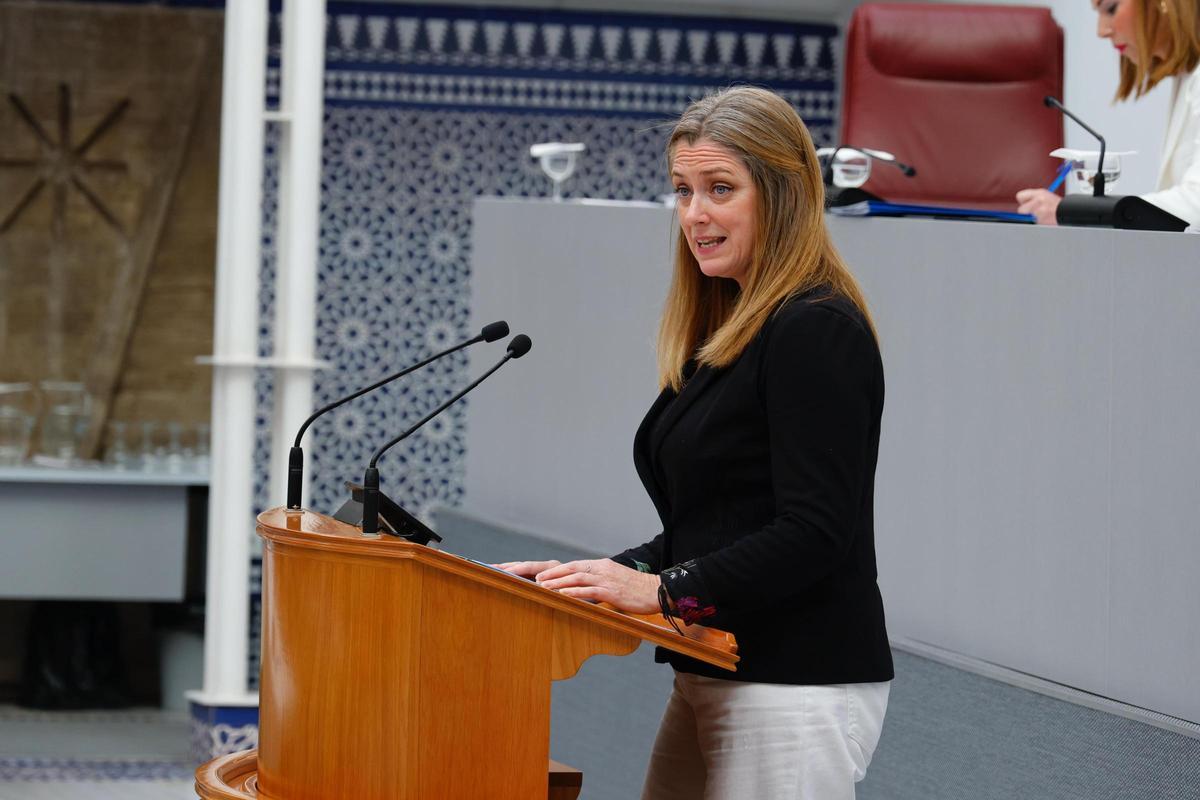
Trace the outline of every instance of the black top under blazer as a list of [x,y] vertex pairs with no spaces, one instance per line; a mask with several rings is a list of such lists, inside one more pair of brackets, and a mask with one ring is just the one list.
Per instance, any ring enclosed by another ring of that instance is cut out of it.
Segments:
[[668,387],[659,395],[637,431],[634,446],[635,467],[660,516],[664,531],[649,542],[614,557],[621,564],[654,572],[686,562],[689,585],[701,605],[714,611],[702,623],[736,634],[741,660],[734,674],[660,648],[655,656],[680,671],[732,680],[792,684],[827,684],[887,681],[894,676],[877,579],[873,525],[873,493],[885,383],[878,346],[863,316],[851,302],[824,292],[811,292],[784,303],[731,366],[721,369],[699,366],[678,395]]

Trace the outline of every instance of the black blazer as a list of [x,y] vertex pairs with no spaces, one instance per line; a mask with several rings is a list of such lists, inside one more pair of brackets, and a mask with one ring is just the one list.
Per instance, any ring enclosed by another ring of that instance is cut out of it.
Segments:
[[741,658],[736,674],[660,649],[656,657],[681,671],[734,680],[794,684],[858,683],[891,680],[893,671],[876,571],[873,522],[873,489],[884,394],[883,370],[877,343],[854,304],[826,293],[810,293],[788,301],[771,318],[734,364],[721,370],[700,366],[678,394],[667,388],[657,398],[635,435],[634,456],[636,469],[660,516],[664,531],[649,542],[614,557],[619,563],[654,572],[689,561],[686,580],[670,587],[677,604],[681,586],[712,614],[703,623],[735,633]]

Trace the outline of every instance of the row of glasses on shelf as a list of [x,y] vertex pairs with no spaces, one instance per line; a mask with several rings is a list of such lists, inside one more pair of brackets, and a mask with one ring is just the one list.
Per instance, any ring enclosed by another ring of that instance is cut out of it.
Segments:
[[[43,466],[67,467],[84,465],[81,446],[91,420],[92,400],[80,382],[42,381],[36,385],[28,383],[0,383],[0,465],[13,466],[28,463]],[[108,423],[102,443],[104,464],[113,469],[181,473],[203,473],[208,471],[210,433],[208,423],[161,422],[153,420],[113,421]]]
[[176,421],[163,422],[148,420],[134,421],[109,421],[105,439],[104,462],[116,470],[164,471],[172,474],[185,473],[207,473],[209,466],[210,427],[208,423],[187,424]]

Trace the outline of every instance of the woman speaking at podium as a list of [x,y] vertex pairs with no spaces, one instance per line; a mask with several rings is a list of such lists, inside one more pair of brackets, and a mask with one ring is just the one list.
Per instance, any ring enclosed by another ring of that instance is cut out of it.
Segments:
[[[1109,39],[1120,54],[1119,81],[1116,98],[1121,100],[1144,95],[1166,77],[1174,77],[1171,107],[1156,191],[1142,197],[1193,226],[1200,226],[1200,0],[1091,0],[1098,15],[1097,36]],[[1017,192],[1018,212],[1033,214],[1039,224],[1056,224],[1056,213],[1061,197],[1045,189],[1035,188]]]
[[884,388],[880,355],[863,295],[832,243],[824,223],[822,176],[809,132],[787,101],[765,90],[740,86],[703,99],[687,108],[668,140],[668,159],[681,229],[658,341],[660,393],[635,436],[635,465],[664,525],[661,535],[610,559],[571,562],[512,562],[501,566],[566,594],[641,614],[664,610],[685,624],[709,624],[736,634],[741,661],[733,674],[660,649],[677,674],[650,761],[643,797],[658,800],[807,798],[852,799],[879,738],[893,672],[876,572],[873,532],[873,490]]

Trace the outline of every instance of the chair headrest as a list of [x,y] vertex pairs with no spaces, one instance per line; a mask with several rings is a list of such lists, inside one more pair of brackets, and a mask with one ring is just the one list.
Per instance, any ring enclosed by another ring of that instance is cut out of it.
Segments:
[[865,4],[857,9],[851,23],[850,36],[865,36],[861,51],[866,53],[871,66],[881,73],[892,77],[978,83],[1034,80],[1046,72],[1045,53],[1055,47],[1061,34],[1048,9],[1005,6],[967,6],[912,4]]

